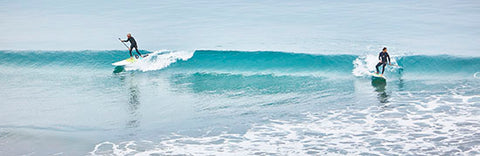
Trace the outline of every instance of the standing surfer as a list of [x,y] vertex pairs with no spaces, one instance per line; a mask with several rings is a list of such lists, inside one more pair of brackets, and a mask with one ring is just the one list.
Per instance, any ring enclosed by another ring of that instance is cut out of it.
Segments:
[[140,57],[143,57],[139,51],[138,50],[137,44],[135,40],[131,35],[129,32],[127,35],[127,40],[119,40],[122,42],[130,42],[129,55],[130,53],[131,58],[133,58],[132,51],[132,50],[134,47],[137,53],[138,53]]
[[379,62],[376,66],[376,74],[379,74],[379,70],[378,67],[382,65],[383,65],[382,73],[381,75],[385,74],[384,73],[385,67],[387,63],[387,57],[388,59],[388,64],[391,65],[389,54],[387,53],[387,49],[385,46],[382,51],[382,53],[381,51],[379,55],[378,59],[379,57]]

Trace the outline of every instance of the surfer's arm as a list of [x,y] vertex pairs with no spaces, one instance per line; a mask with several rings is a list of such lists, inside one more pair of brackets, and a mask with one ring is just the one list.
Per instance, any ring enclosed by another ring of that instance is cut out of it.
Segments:
[[127,42],[131,39],[129,38],[126,40],[120,40],[123,42]]
[[387,52],[388,63],[391,64],[390,57],[388,53]]

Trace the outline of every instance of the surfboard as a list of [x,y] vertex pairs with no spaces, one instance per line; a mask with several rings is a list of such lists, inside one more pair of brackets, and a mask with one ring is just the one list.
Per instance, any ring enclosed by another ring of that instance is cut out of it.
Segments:
[[135,58],[136,57],[132,58],[128,58],[124,60],[113,63],[112,64],[112,65],[117,66],[122,66],[129,65],[134,63],[145,58],[146,57],[148,57],[148,54],[146,54],[145,53],[144,58],[141,57]]
[[378,78],[385,79],[386,81],[386,79],[383,75],[375,73],[371,73],[371,76],[374,78]]
[[138,59],[133,58],[129,58],[127,59],[113,63],[112,64],[112,65],[117,66],[123,66],[131,64],[137,61]]

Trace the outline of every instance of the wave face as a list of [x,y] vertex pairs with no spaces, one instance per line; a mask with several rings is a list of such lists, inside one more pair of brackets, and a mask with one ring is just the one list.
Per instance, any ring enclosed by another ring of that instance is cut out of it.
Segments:
[[229,51],[196,51],[192,58],[185,61],[180,61],[168,67],[173,69],[202,70],[209,71],[207,70],[232,71],[249,71],[253,72],[262,71],[279,71],[288,73],[303,72],[315,72],[319,71],[330,72],[352,71],[352,66],[351,62],[357,57],[352,55],[316,55],[292,53],[276,52],[251,52]]
[[[198,50],[194,52],[161,50],[153,52],[142,51],[142,53],[150,53],[151,56],[145,59],[131,65],[125,66],[125,70],[130,71],[159,71],[182,72],[222,73],[243,74],[271,74],[288,75],[295,74],[315,76],[327,74],[340,75],[352,75],[358,77],[366,76],[375,70],[375,65],[378,63],[376,55],[318,55],[297,53],[277,52],[262,51],[256,52]],[[77,51],[73,52],[65,51],[0,51],[0,64],[8,66],[34,67],[53,66],[88,67],[94,70],[100,68],[113,68],[112,63],[127,58],[128,56],[126,51]],[[423,76],[456,75],[460,77],[471,77],[480,71],[480,57],[460,57],[445,55],[432,56],[420,55],[412,55],[410,56],[392,56],[392,63],[399,66],[387,66],[386,71],[386,75],[400,77],[403,75]]]
[[[111,67],[112,60],[119,60],[126,59],[128,52],[122,51],[117,51],[114,50],[110,51],[0,51],[0,64],[10,66],[32,67],[33,68],[41,66],[69,66],[73,67],[78,66],[86,66],[94,68],[107,68]],[[146,51],[141,51],[144,53]]]
[[398,64],[403,67],[410,72],[429,73],[427,74],[440,73],[446,73],[444,74],[453,73],[472,73],[479,72],[480,68],[480,58],[478,57],[471,58],[463,57],[457,57],[446,55],[432,56],[428,56],[421,55],[417,56],[412,56],[400,57],[398,60]]

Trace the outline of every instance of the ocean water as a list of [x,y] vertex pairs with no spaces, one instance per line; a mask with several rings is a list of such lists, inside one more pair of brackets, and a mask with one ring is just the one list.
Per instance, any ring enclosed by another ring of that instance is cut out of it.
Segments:
[[1,80],[4,84],[1,89],[1,126],[0,151],[5,155],[129,155],[133,154],[146,155],[191,155],[298,155],[311,154],[315,155],[338,154],[371,155],[411,155],[423,154],[430,155],[453,154],[478,155],[480,147],[480,89],[480,57],[461,57],[446,55],[428,56],[422,55],[392,56],[392,62],[402,67],[387,66],[385,76],[388,80],[373,79],[368,75],[377,61],[375,55],[318,55],[294,53],[260,51],[256,52],[199,50],[194,52],[180,51],[152,51],[149,58],[125,67],[115,67],[110,64],[123,58],[124,51],[0,51]]
[[[0,2],[0,79],[0,149],[0,155],[423,155],[480,155],[480,33],[480,3],[476,1],[409,1],[286,1],[282,0],[184,1],[94,1],[21,0]],[[117,39],[130,31],[136,39],[142,53],[149,53],[149,57],[125,67],[113,66],[112,63],[128,58],[128,53]],[[386,66],[385,79],[371,78],[370,73],[374,72],[378,54],[384,46],[388,47],[393,66]]]
[[126,38],[126,33],[132,33],[138,42],[140,49],[155,51],[163,49],[192,51],[197,50],[277,51],[331,54],[362,54],[366,52],[376,52],[384,46],[388,46],[391,51],[396,53],[421,54],[479,55],[480,31],[480,3],[476,0],[426,0],[382,1],[368,0],[364,1],[348,0],[333,1],[319,0],[302,0],[298,1],[276,0],[231,0],[227,2],[220,0],[168,0],[158,1],[148,0],[135,2],[126,0],[112,2],[91,0],[78,1],[46,0],[19,0],[15,1],[1,1],[0,6],[0,39],[1,50],[101,50],[124,49],[117,41],[118,37]]

